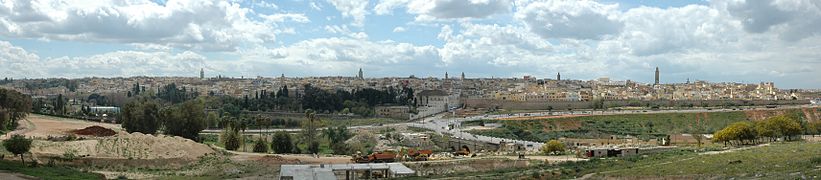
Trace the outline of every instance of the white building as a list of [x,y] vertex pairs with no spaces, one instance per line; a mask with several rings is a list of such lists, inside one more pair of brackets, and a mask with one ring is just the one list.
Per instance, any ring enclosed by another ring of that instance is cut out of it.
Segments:
[[416,115],[411,115],[411,119],[416,119],[425,117],[439,113],[447,111],[450,97],[445,91],[439,90],[423,90],[416,95],[417,113]]

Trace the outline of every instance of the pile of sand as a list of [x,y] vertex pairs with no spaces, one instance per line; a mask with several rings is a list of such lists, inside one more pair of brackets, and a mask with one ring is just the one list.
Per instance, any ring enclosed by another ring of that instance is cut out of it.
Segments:
[[123,133],[118,135],[87,140],[59,142],[41,141],[35,141],[31,152],[39,155],[62,156],[67,153],[72,153],[77,157],[106,158],[127,159],[196,159],[211,152],[212,154],[214,150],[207,146],[190,140],[179,137],[159,135],[158,136],[135,133],[127,134]]

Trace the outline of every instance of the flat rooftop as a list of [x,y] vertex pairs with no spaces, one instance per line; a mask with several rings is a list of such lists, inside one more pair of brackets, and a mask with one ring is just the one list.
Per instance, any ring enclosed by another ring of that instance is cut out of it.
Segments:
[[281,165],[280,177],[289,177],[295,180],[329,179],[336,179],[333,171],[354,171],[377,170],[387,170],[394,175],[412,175],[416,172],[400,163],[364,163],[362,164],[325,164],[315,165],[317,164],[309,165]]

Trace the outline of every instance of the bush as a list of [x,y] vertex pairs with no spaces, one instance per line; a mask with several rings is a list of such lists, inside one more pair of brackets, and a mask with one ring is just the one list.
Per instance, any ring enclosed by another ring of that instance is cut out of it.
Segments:
[[565,151],[565,145],[562,143],[556,140],[550,140],[549,142],[545,143],[545,144],[542,148],[542,152],[546,154],[554,154]]
[[265,140],[261,137],[257,139],[254,145],[253,152],[262,153],[267,153],[268,151],[268,146],[266,140]]
[[220,139],[221,142],[224,146],[226,150],[237,150],[240,146],[241,138],[238,131],[231,127],[226,127],[228,128],[223,129]]
[[276,153],[288,153],[297,152],[297,154],[300,150],[296,147],[295,147],[291,137],[287,132],[281,131],[275,134],[271,143],[271,149]]

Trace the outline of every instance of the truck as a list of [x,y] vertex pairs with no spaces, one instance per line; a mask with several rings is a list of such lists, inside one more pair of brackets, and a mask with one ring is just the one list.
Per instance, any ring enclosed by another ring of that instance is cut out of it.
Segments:
[[390,162],[394,162],[396,158],[396,153],[388,151],[384,151],[382,152],[376,152],[371,154],[367,156],[354,156],[354,161],[357,163],[379,163]]
[[434,152],[431,150],[420,150],[410,149],[407,154],[409,158],[410,158],[415,161],[426,161],[430,156]]

